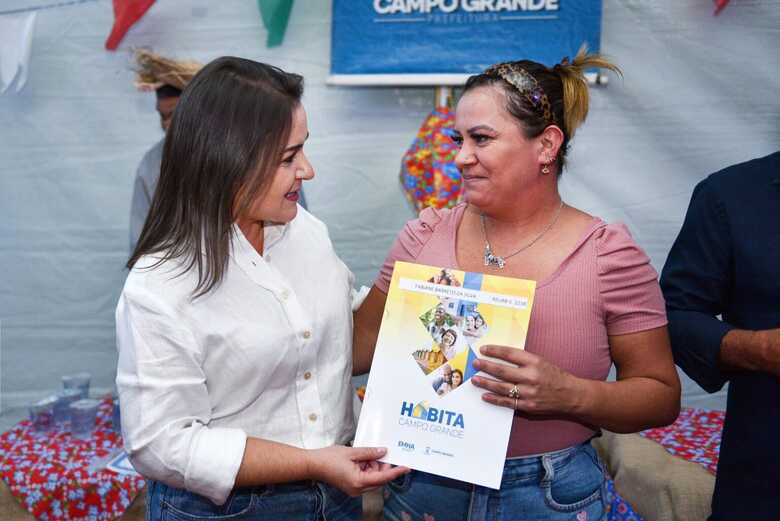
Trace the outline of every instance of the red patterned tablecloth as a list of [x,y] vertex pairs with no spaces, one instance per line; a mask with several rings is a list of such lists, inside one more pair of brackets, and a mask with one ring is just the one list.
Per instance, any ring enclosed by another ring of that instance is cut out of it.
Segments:
[[26,509],[39,519],[48,521],[73,520],[107,521],[117,518],[125,511],[144,484],[144,479],[136,475],[121,475],[104,468],[104,464],[110,457],[121,449],[121,436],[112,429],[112,405],[110,397],[101,402],[95,432],[90,440],[80,440],[72,437],[69,432],[38,433],[31,429],[29,420],[23,421],[7,432],[0,434],[0,474],[12,493]]
[[689,408],[683,408],[676,422],[667,427],[647,430],[639,434],[659,443],[671,454],[699,464],[715,475],[718,461],[721,437],[725,415],[724,411]]

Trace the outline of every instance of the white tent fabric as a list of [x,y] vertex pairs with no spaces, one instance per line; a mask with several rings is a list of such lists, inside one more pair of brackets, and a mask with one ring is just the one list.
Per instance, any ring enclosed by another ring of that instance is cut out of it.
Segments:
[[[243,1],[173,0],[158,2],[128,34],[117,53],[106,52],[102,46],[113,21],[110,1],[99,1],[39,12],[26,88],[0,96],[0,319],[2,408],[18,407],[58,386],[62,373],[90,370],[96,389],[112,388],[115,366],[113,311],[125,274],[129,210],[134,170],[145,150],[161,138],[152,96],[134,91],[129,49],[146,45],[164,54],[204,61],[227,54],[249,57],[304,74],[311,138],[306,149],[318,175],[306,188],[310,209],[329,225],[335,246],[361,283],[369,285],[398,229],[412,216],[396,182],[400,159],[433,102],[432,88],[337,88],[324,85],[329,69],[330,5],[320,0],[297,0],[283,46],[271,50],[264,47],[265,35],[255,3]],[[624,69],[625,80],[612,77],[608,86],[593,89],[591,117],[575,138],[569,167],[560,184],[567,202],[608,220],[626,222],[659,271],[681,223],[693,186],[709,172],[780,149],[780,0],[734,0],[719,17],[712,17],[712,0],[605,0],[602,47]],[[723,407],[723,394],[709,397],[686,379],[685,403]],[[37,5],[30,0],[5,0],[3,9]]]

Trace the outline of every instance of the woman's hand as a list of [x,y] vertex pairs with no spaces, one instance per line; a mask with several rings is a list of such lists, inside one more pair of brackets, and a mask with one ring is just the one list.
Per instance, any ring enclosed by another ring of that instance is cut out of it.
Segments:
[[389,464],[375,461],[386,454],[387,450],[383,448],[356,448],[340,446],[333,446],[311,451],[310,456],[310,473],[314,479],[326,482],[338,488],[350,496],[358,496],[366,491],[380,486],[410,471],[407,467],[393,467]]
[[[474,368],[498,379],[477,376],[470,378],[473,384],[488,391],[482,397],[487,402],[521,411],[533,416],[569,416],[575,413],[579,379],[538,356],[520,349],[503,346],[488,345],[481,348],[480,352],[484,355],[510,362],[511,366],[483,359],[473,361]],[[511,391],[516,386],[517,398],[510,397]]]
[[[553,417],[569,420],[619,433],[629,433],[670,424],[678,417],[680,403],[680,384],[673,360],[666,326],[640,332],[609,336],[610,353],[616,368],[616,382],[581,378],[564,371],[536,355],[514,348],[499,346],[483,346],[481,353],[513,364],[505,365],[482,359],[474,362],[474,368],[500,380],[484,377],[471,377],[472,383],[490,392],[483,395],[484,400],[497,405],[515,409],[531,417]],[[510,392],[516,384],[517,399],[510,397]]]

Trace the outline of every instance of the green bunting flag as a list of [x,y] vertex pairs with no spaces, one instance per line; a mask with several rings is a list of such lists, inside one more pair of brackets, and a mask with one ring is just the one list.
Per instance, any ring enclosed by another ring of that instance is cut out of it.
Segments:
[[264,25],[268,32],[267,43],[267,47],[275,47],[282,43],[288,22],[293,3],[293,0],[258,0],[258,4]]

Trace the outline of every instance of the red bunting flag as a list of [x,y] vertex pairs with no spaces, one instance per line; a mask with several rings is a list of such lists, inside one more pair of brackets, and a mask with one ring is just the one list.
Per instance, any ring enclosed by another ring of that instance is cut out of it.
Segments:
[[713,0],[715,4],[715,8],[714,15],[718,15],[725,8],[729,2],[729,0]]
[[113,8],[115,21],[111,33],[106,41],[105,46],[107,50],[116,50],[119,44],[131,26],[137,22],[155,2],[155,0],[113,0]]

